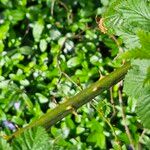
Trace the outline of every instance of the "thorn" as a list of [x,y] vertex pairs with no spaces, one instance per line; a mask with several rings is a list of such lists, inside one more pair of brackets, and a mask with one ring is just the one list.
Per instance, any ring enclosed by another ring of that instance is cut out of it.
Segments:
[[94,93],[97,89],[97,87],[94,87],[93,91]]
[[78,116],[77,112],[74,108],[74,112],[73,110],[72,113],[74,116]]
[[68,110],[72,110],[72,114],[76,116],[78,115],[76,110],[73,106],[69,106],[65,109]]
[[100,75],[99,79],[100,81],[103,77],[104,79],[104,77],[99,69],[99,75]]

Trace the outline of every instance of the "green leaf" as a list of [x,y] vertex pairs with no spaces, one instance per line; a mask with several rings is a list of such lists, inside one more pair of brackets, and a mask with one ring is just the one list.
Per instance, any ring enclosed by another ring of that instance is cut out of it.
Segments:
[[0,52],[2,52],[4,48],[4,45],[2,40],[0,40]]
[[7,22],[1,25],[0,26],[0,40],[5,39],[9,29],[9,23]]
[[76,128],[76,133],[79,134],[83,133],[85,130],[85,128],[79,126],[77,127]]
[[97,121],[94,119],[91,121],[91,131],[92,131],[89,135],[87,139],[87,142],[95,143],[97,147],[99,147],[101,149],[105,149],[106,148],[105,145],[106,147],[105,141],[106,143],[105,139],[106,141],[105,136],[103,130],[103,128],[101,124]]
[[150,85],[150,67],[148,67],[147,72],[146,78],[144,82],[144,85]]
[[33,52],[32,48],[28,46],[24,46],[19,48],[18,49],[18,50],[21,54],[26,55],[31,55]]
[[73,121],[70,117],[71,116],[67,117],[66,117],[65,121],[68,128],[69,127],[70,129],[74,129],[75,127],[75,125]]
[[78,57],[73,57],[67,61],[67,66],[70,68],[78,66],[81,62],[81,59]]
[[139,31],[137,35],[138,35],[141,46],[141,48],[137,48],[139,47],[130,50],[124,53],[120,56],[121,60],[123,58],[127,59],[132,58],[150,59],[150,33],[145,32],[141,30],[142,31]]
[[140,26],[141,28],[146,30],[150,30],[149,28],[150,24],[150,9],[149,5],[150,7],[148,0],[125,0],[127,1],[122,1],[122,2],[117,8],[116,6],[117,11],[119,11],[123,16],[124,20],[128,21],[127,24],[129,24],[136,27],[136,26]]
[[56,30],[53,29],[51,30],[50,31],[50,36],[52,40],[54,40],[58,39],[61,35],[61,34],[58,30],[54,29]]
[[132,63],[132,69],[129,70],[125,78],[124,85],[124,91],[127,95],[136,99],[138,99],[142,93],[143,93],[145,89],[144,88],[143,89],[145,80],[147,77],[147,71],[150,66],[150,60],[134,60]]
[[48,102],[48,98],[47,98],[43,95],[40,93],[35,93],[35,94],[38,98],[40,102],[40,103],[44,103]]
[[9,143],[5,142],[7,141],[5,140],[4,139],[0,137],[0,150],[12,150],[12,147],[10,147]]
[[136,99],[137,101],[137,105],[136,110],[137,114],[139,117],[145,128],[149,128],[150,130],[150,117],[149,119],[150,113],[150,109],[149,111],[150,105],[150,84],[145,84],[145,79],[146,79],[150,80],[148,74],[149,76],[150,61],[150,60],[134,60],[132,63],[132,69],[130,69],[125,78],[124,86],[124,90],[127,95],[131,97]]
[[19,125],[23,125],[24,123],[24,119],[23,121],[20,117],[16,116],[13,116],[12,120],[11,121],[16,124]]
[[42,19],[41,19],[36,22],[35,23],[33,26],[33,36],[36,42],[38,42],[39,41],[44,28],[44,24]]
[[127,1],[121,0],[115,0],[111,5],[108,10],[105,14],[104,16],[105,20],[105,24],[106,26],[109,30],[109,32],[114,33],[122,38],[124,43],[127,48],[134,48],[140,46],[139,43],[137,35],[136,37],[136,32],[140,29],[142,29],[146,31],[150,31],[150,27],[149,29],[150,23],[150,5],[148,1],[149,0],[125,0]]
[[47,47],[47,43],[45,39],[42,39],[40,42],[40,49],[43,53],[45,51]]
[[10,80],[2,80],[4,81],[0,81],[0,89],[7,88],[9,84]]
[[96,132],[92,132],[91,135],[90,133],[87,139],[87,142],[96,143],[96,145],[102,149],[106,148],[105,147],[105,137],[103,133],[98,131],[94,131]]
[[20,21],[24,19],[25,15],[24,9],[19,9],[21,8],[17,9],[13,9],[15,10],[7,9],[4,14],[5,14],[5,17],[6,15],[8,19],[12,24],[16,24]]
[[51,134],[55,137],[59,136],[61,133],[60,129],[58,129],[54,126],[52,126],[51,129]]
[[101,57],[96,55],[92,55],[90,58],[90,62],[94,65],[99,65],[99,64],[102,60],[102,58]]
[[137,35],[138,35],[140,42],[141,45],[143,49],[149,51],[150,49],[150,32],[146,32],[143,30],[139,30],[141,31],[138,31]]
[[15,138],[12,144],[14,149],[17,150],[39,150],[37,149],[44,150],[49,150],[50,146],[49,142],[49,138],[47,133],[44,128],[40,127],[35,128],[31,129],[30,129],[26,131],[17,138]]
[[136,112],[139,117],[145,128],[149,128],[150,130],[150,116],[149,118],[150,114],[150,86],[146,87],[148,88],[144,88],[144,93],[142,93],[138,99],[137,104]]
[[146,146],[148,150],[150,150],[150,138],[148,138],[148,140],[146,142]]
[[33,111],[33,104],[30,99],[26,93],[23,93],[21,94],[22,98],[30,111]]

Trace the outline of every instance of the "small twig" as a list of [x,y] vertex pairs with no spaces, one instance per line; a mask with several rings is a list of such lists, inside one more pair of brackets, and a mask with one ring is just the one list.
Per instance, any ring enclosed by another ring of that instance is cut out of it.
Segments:
[[109,35],[109,36],[116,44],[118,48],[120,53],[123,53],[123,50],[121,46],[120,45],[120,44],[117,39],[114,35]]
[[139,139],[139,142],[143,140],[142,139],[145,134],[147,130],[148,129],[144,129]]
[[143,137],[147,131],[147,129],[144,129],[139,138],[138,146],[138,150],[142,150],[142,146],[143,142],[141,141],[143,141]]
[[83,91],[83,87],[82,86],[79,78],[77,78],[77,84]]
[[58,1],[58,3],[66,9],[67,13],[67,17],[68,23],[71,21],[72,24],[73,16],[70,10],[72,10],[68,8],[66,4],[61,1]]
[[78,87],[81,92],[82,90],[82,88],[69,77],[65,72],[61,71],[62,74],[71,82],[77,87]]
[[24,34],[22,40],[24,40],[26,36],[29,32],[30,28],[29,24],[28,24]]
[[[132,148],[132,150],[135,150],[134,145],[134,143],[129,129],[127,123],[127,121],[123,106],[123,103],[121,90],[119,87],[118,93],[119,97],[119,102],[121,109],[121,113],[124,124],[124,127],[127,135]],[[119,85],[120,88],[122,86],[122,81],[120,81]]]
[[77,87],[78,87],[79,90],[82,91],[82,87],[81,87],[72,80],[66,73],[62,71],[60,64],[60,62],[59,58],[63,45],[64,45],[67,38],[63,41],[63,42],[61,46],[57,55],[57,66],[59,70],[60,74],[59,82],[63,74],[63,76],[64,76]]
[[111,117],[110,120],[112,120],[112,117],[113,119],[116,114],[116,111],[113,97],[112,86],[110,89],[110,101],[112,106],[113,112]]
[[61,1],[58,1],[59,4],[63,6],[66,10],[66,11],[70,11],[69,10],[66,4]]
[[89,27],[86,25],[85,29],[81,31],[77,34],[73,35],[72,39],[73,38],[75,39],[79,39],[83,38],[82,32],[83,33],[86,31],[91,29],[91,27]]
[[53,143],[52,150],[55,150],[55,146],[54,148],[56,142],[59,140],[61,140],[59,139],[63,136],[61,135],[57,135],[59,136],[55,137],[55,140],[54,138],[52,145]]
[[90,105],[97,111],[100,116],[101,118],[102,116],[102,118],[108,125],[112,131],[113,134],[115,138],[115,140],[118,144],[120,149],[121,150],[121,147],[120,142],[117,136],[113,127],[110,122],[111,121],[107,119],[104,115],[102,110],[101,109],[97,109],[93,104]]
[[53,17],[54,11],[54,5],[56,0],[52,0],[51,3],[51,14]]

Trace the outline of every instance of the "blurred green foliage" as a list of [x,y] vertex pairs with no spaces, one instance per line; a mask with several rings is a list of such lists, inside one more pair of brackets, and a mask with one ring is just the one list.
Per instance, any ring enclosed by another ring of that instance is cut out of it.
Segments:
[[[0,107],[1,133],[11,134],[10,130],[4,126],[3,121],[7,120],[19,128],[28,123],[36,119],[48,110],[53,108],[68,97],[74,95],[82,89],[86,87],[91,83],[99,79],[101,74],[105,75],[112,71],[114,67],[119,67],[121,63],[112,61],[116,56],[118,52],[118,48],[114,41],[106,35],[101,34],[97,26],[95,19],[97,15],[101,16],[109,4],[109,0],[73,0],[75,1],[66,0],[0,0],[0,94]],[[129,141],[124,129],[124,124],[121,117],[121,109],[118,103],[118,84],[113,89],[112,96],[114,100],[116,113],[113,117],[113,106],[110,101],[110,92],[108,91],[102,95],[97,97],[95,101],[80,108],[77,115],[70,115],[51,128],[49,132],[51,145],[53,146],[53,149],[107,149],[111,148],[118,149],[118,140],[123,149],[126,149],[125,146],[130,146]],[[141,128],[134,113],[135,104],[124,96],[124,102],[126,106],[127,122],[135,143],[138,144],[138,140],[141,133]],[[107,116],[108,120],[104,120]],[[116,134],[114,137],[114,130]]]

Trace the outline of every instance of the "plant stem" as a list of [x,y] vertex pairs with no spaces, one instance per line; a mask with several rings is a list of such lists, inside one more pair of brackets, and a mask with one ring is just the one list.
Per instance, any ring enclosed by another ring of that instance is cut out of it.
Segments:
[[113,97],[113,91],[111,86],[110,91],[110,100],[112,107],[112,111],[113,109],[112,115],[110,119],[111,120],[115,117],[116,113],[115,105]]
[[46,128],[47,129],[51,127],[51,126],[55,124],[69,114],[71,114],[72,113],[83,105],[89,102],[90,101],[105,90],[109,89],[109,88],[117,83],[123,79],[128,70],[131,66],[130,63],[127,63],[122,66],[122,67],[117,69],[108,75],[97,81],[87,88],[83,90],[74,96],[68,99],[64,102],[60,104],[55,108],[49,111],[45,114],[35,121],[31,122],[30,124],[23,128],[19,129],[10,136],[9,136],[5,139],[9,140],[19,135],[25,131],[26,130],[36,126],[42,126]]
[[[122,118],[124,122],[124,125],[127,136],[129,140],[130,144],[132,148],[132,150],[135,150],[134,145],[134,143],[130,132],[129,128],[127,124],[127,121],[125,113],[123,106],[122,94],[120,88],[120,87],[119,87],[119,92],[118,90],[119,97],[119,101],[121,109]],[[122,82],[121,80],[119,85],[120,86],[121,86],[122,86]]]

